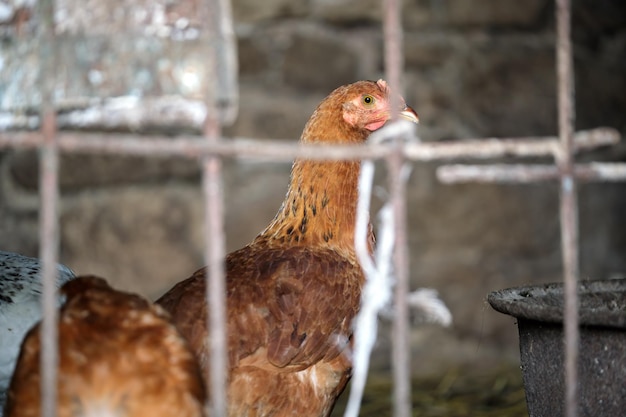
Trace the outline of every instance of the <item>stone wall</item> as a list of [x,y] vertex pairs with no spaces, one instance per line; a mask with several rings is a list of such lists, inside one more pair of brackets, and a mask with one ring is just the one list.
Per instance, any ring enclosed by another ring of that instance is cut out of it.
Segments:
[[[488,291],[516,285],[560,280],[560,261],[557,187],[553,184],[515,185],[440,185],[434,175],[435,164],[415,164],[409,183],[408,205],[412,287],[435,287],[452,310],[455,324],[450,329],[421,328],[413,333],[414,370],[421,373],[440,372],[448,366],[495,364],[517,358],[517,336],[513,320],[493,312],[485,302]],[[411,0],[404,1],[405,98],[420,114],[419,136],[428,141],[490,136],[551,135],[556,133],[556,112],[553,4],[548,0]],[[79,273],[95,273],[108,278],[113,284],[154,298],[202,265],[202,207],[198,164],[190,160],[108,156],[64,155],[61,162],[61,260]],[[284,0],[235,0],[233,4],[239,52],[240,108],[236,123],[226,129],[227,136],[296,139],[316,104],[335,86],[363,78],[376,79],[384,75],[380,2],[371,0],[311,0],[299,2]],[[574,0],[577,129],[611,125],[626,134],[626,4],[620,0]],[[606,278],[626,273],[626,184],[584,184],[580,188],[582,278]],[[285,193],[290,165],[229,159],[225,164],[226,226],[228,249],[234,249],[251,240],[273,216]],[[37,154],[30,151],[0,150],[0,248],[36,256],[38,248]],[[626,145],[582,155],[579,160],[626,161]],[[386,343],[381,341],[377,367],[387,367]]]

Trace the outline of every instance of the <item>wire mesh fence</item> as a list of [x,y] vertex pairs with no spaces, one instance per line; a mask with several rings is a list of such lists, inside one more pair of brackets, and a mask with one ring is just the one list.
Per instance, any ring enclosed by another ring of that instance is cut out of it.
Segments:
[[[163,93],[136,100],[115,101],[105,95],[119,91],[119,86],[111,85],[101,88],[105,93],[93,107],[92,88],[71,87],[72,74],[85,66],[75,57],[67,62],[60,62],[60,57],[68,58],[66,42],[77,42],[85,21],[60,22],[54,12],[73,5],[71,1],[40,0],[37,5],[38,31],[39,101],[34,103],[40,110],[39,116],[11,113],[0,135],[0,148],[36,148],[41,151],[40,162],[40,255],[43,261],[43,302],[42,408],[45,417],[55,416],[57,344],[54,276],[59,244],[58,174],[60,153],[99,153],[146,156],[181,156],[199,161],[202,168],[205,211],[205,262],[209,266],[207,296],[210,307],[211,397],[212,416],[226,416],[226,360],[224,284],[223,260],[225,253],[221,175],[221,157],[252,157],[282,161],[300,158],[331,160],[354,159],[386,159],[392,179],[389,198],[395,214],[395,247],[394,268],[396,280],[393,336],[394,416],[401,417],[411,416],[409,334],[407,296],[409,288],[405,186],[401,170],[406,161],[452,161],[456,159],[486,159],[507,156],[519,157],[552,156],[556,164],[442,165],[436,173],[442,182],[490,182],[523,183],[552,180],[560,182],[560,210],[564,279],[566,291],[565,329],[567,398],[567,417],[576,417],[576,371],[578,340],[576,284],[578,280],[578,240],[576,183],[580,181],[626,181],[626,164],[592,163],[576,164],[574,158],[576,152],[619,143],[620,134],[609,127],[574,133],[574,95],[569,0],[557,0],[557,67],[559,115],[559,137],[549,137],[469,139],[439,143],[399,142],[353,146],[329,146],[300,145],[249,138],[223,138],[221,126],[235,117],[237,110],[237,84],[233,25],[229,2],[225,0],[185,1],[197,18],[169,21],[167,17],[139,30],[128,21],[124,29],[139,41],[156,42],[167,59],[160,64],[169,68],[159,90],[177,93],[176,98]],[[383,5],[383,23],[386,77],[392,89],[400,90],[403,73],[401,7],[400,0],[386,0]],[[153,135],[143,139],[134,134],[73,132],[68,129],[84,127],[90,121],[97,120],[112,127],[192,124],[199,128],[203,134],[171,137]],[[154,11],[158,2],[144,1],[131,7]],[[90,110],[75,110],[76,102],[90,102]],[[101,74],[90,72],[91,79],[97,81],[106,75],[106,67]],[[10,131],[33,125],[38,126],[38,131]],[[130,75],[120,82],[131,84],[141,81]],[[209,65],[197,63],[198,50]],[[84,48],[93,46],[90,39],[81,41]],[[163,117],[163,113],[176,114],[177,118]],[[121,56],[129,51],[117,51]]]

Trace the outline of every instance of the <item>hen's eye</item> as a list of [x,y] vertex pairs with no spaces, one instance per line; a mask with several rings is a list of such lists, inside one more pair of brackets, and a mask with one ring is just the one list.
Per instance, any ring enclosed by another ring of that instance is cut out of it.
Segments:
[[375,100],[373,96],[369,95],[364,95],[362,98],[362,102],[367,105],[371,105],[373,104]]

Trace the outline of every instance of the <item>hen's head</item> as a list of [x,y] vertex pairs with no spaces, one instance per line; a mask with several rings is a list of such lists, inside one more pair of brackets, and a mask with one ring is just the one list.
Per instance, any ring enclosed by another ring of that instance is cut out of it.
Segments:
[[[377,81],[360,81],[340,87],[335,90],[321,102],[307,124],[302,136],[303,142],[350,143],[357,143],[365,141],[371,132],[377,130],[390,120],[392,115],[391,102],[391,92],[386,82],[382,79]],[[397,110],[399,117],[418,123],[418,117],[416,113],[411,107],[407,106],[403,98],[398,97],[399,108]]]

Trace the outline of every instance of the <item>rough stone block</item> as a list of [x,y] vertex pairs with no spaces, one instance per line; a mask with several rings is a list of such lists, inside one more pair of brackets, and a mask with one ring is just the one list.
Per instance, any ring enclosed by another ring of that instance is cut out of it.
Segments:
[[172,187],[157,187],[106,189],[81,194],[68,203],[61,217],[61,237],[67,262],[77,274],[91,273],[105,277],[117,288],[140,293],[151,298],[159,297],[172,283],[185,278],[202,265],[202,242],[201,229],[203,211],[201,193],[198,187],[180,186]]
[[[198,179],[200,175],[199,165],[196,161],[184,158],[152,158],[116,155],[68,154],[63,154],[60,161],[59,184],[61,192],[73,192],[94,187],[100,187],[136,183],[151,183],[175,180]],[[38,154],[34,151],[16,151],[6,156],[6,163],[15,186],[27,191],[36,192],[39,182],[39,165]]]
[[255,23],[260,21],[299,16],[308,13],[308,2],[284,0],[268,0],[264,1],[250,0],[234,0],[232,3],[234,19],[237,23]]
[[622,1],[610,0],[578,0],[572,2],[572,33],[575,40],[579,41],[588,41],[598,37],[611,36],[622,31],[626,24],[626,3]]
[[446,3],[437,1],[434,2],[430,0],[414,0],[403,2],[402,19],[404,27],[409,30],[418,29],[423,29],[436,24],[442,23],[442,15],[446,6]]
[[256,76],[261,75],[269,69],[269,57],[268,53],[257,45],[252,38],[240,38],[238,40],[238,48],[239,72],[241,76]]
[[508,42],[501,39],[491,40],[481,45],[474,44],[468,54],[459,62],[461,88],[459,92],[457,105],[454,110],[472,126],[478,134],[508,137],[516,135],[547,135],[556,133],[556,84],[555,53],[551,42],[518,42],[510,38]]
[[578,48],[579,56],[575,61],[575,88],[577,103],[576,116],[577,124],[583,128],[603,125],[612,126],[618,129],[622,132],[626,132],[626,116],[617,109],[626,109],[626,32],[622,32],[622,34],[604,42],[587,48]]
[[446,19],[451,25],[468,26],[507,27],[535,27],[541,23],[541,19],[546,8],[553,6],[553,2],[546,0],[527,0],[523,1],[511,0],[479,0],[475,1],[457,0],[448,0],[442,8],[445,13]]
[[[203,195],[198,184],[170,183],[158,185],[102,187],[64,197],[61,219],[61,238],[65,262],[78,273],[94,273],[108,278],[116,287],[137,292],[154,299],[170,287],[204,265],[203,250],[205,239],[203,235],[204,211]],[[233,162],[224,164],[225,226],[227,233],[227,249],[231,251],[249,243],[269,222],[279,208],[288,184],[290,164],[258,164]]]
[[547,0],[529,0],[520,2],[515,0],[478,0],[474,1],[460,0],[442,0],[438,1],[424,0],[405,1],[403,13],[403,19],[406,29],[417,29],[431,27],[435,27],[440,29],[485,27],[490,28],[533,28],[544,23],[544,13],[547,7],[553,4]]
[[233,126],[225,129],[225,134],[229,136],[253,138],[266,138],[298,140],[306,122],[323,96],[315,95],[298,94],[284,88],[271,88],[272,94],[267,94],[267,90],[253,85],[242,85],[241,96],[241,109],[240,114]]
[[350,25],[362,23],[379,23],[382,19],[382,2],[378,0],[344,0],[340,1],[320,0],[313,0],[311,7],[311,16],[322,19],[340,25]]
[[411,33],[404,36],[404,57],[405,63],[408,68],[414,68],[418,70],[423,70],[423,67],[436,66],[440,66],[444,64],[446,60],[452,58],[456,51],[449,37],[438,35],[432,35],[420,33]]
[[283,69],[285,81],[291,85],[301,88],[312,90],[316,89],[329,92],[338,86],[353,82],[357,79],[359,62],[357,52],[342,42],[339,38],[314,34],[300,34],[294,36],[292,44],[286,52]]

